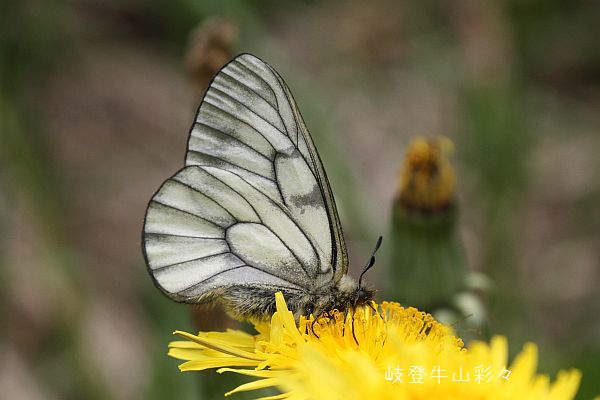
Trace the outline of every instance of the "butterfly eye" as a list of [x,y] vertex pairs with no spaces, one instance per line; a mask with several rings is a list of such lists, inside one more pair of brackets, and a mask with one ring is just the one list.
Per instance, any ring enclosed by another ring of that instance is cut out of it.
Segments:
[[365,299],[367,295],[366,291],[361,288],[361,289],[358,290],[357,294],[357,298],[358,302]]
[[359,288],[357,292],[356,291],[356,296],[355,305],[363,304],[368,303],[368,301],[372,300],[373,292],[367,289]]

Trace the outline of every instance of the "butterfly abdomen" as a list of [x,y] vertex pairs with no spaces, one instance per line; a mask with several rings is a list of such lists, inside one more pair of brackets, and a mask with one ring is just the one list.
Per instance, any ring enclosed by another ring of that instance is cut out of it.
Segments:
[[[220,299],[224,305],[226,310],[236,319],[256,321],[262,321],[270,319],[273,314],[276,310],[275,295],[274,297],[275,290],[239,285],[231,288],[224,293]],[[296,318],[306,314],[306,306],[310,304],[312,300],[312,296],[304,292],[293,290],[277,289],[282,292],[290,310],[294,312]]]
[[[312,293],[294,290],[281,290],[283,294],[289,309],[294,313],[294,317],[298,320],[300,316],[317,315],[334,310],[345,312],[349,309],[367,303],[373,299],[373,290],[359,287],[353,279],[346,275],[336,284],[332,283],[316,290]],[[228,312],[235,318],[257,321],[269,319],[276,310],[275,298],[273,290],[244,286],[240,285],[229,289],[220,298]]]

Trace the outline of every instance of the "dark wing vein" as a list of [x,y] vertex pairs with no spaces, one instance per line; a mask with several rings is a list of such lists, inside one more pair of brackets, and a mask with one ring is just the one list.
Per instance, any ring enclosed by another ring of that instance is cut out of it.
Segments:
[[151,202],[167,208],[169,208],[179,212],[187,214],[191,216],[202,220],[218,228],[219,229],[223,229],[224,227],[219,225],[214,222],[207,219],[203,217],[182,209],[178,208],[175,206],[169,205],[161,202],[155,199],[152,199]]
[[[289,283],[293,285],[293,287],[284,287],[278,286],[278,288],[283,288],[298,291],[299,287],[295,283],[266,271],[251,265],[241,265],[235,267],[229,268],[214,274],[209,277],[204,279],[201,281],[190,286],[175,293],[176,294],[180,294],[186,291],[192,290],[200,286],[210,280],[222,274],[241,268],[245,267],[249,267],[260,271],[272,276],[285,282]],[[229,286],[236,286],[236,284],[233,284]]]
[[[216,156],[199,151],[190,149],[188,149],[188,152],[198,154],[214,159],[221,161],[222,163],[230,165],[231,167],[235,167],[243,170],[259,178],[262,178],[271,182],[274,183],[274,181],[270,178],[263,175],[258,174],[246,168],[233,163]],[[209,166],[214,166],[212,165],[206,165]],[[220,168],[223,169],[227,169],[225,168]]]
[[277,108],[268,100],[261,94],[251,87],[234,76],[229,74],[226,70],[223,70],[220,75],[226,77],[231,80],[233,84],[238,84],[249,91],[253,93],[258,97],[265,101],[273,110],[273,111],[277,111]]
[[[275,99],[275,109],[279,109],[278,105],[277,96],[275,92],[271,86],[261,75],[257,73],[249,67],[242,63],[236,60],[236,65],[240,66],[240,67],[248,72],[264,83],[264,84],[272,94],[274,99]],[[269,102],[272,105],[271,103]]]
[[[232,171],[226,171],[241,179],[248,184],[254,189],[267,198],[270,203],[270,205],[275,207],[282,211],[289,220],[305,235],[306,234],[289,213],[289,212],[285,207],[281,207],[278,203],[274,201],[267,195],[257,188],[251,183],[247,181],[241,176]],[[300,258],[277,233],[269,229],[281,242],[290,252],[298,261],[304,270],[308,277],[312,275],[307,271]],[[223,183],[229,187],[233,190],[235,190],[229,185],[225,182],[221,180],[216,176],[205,170],[209,174]],[[249,203],[257,215],[262,224],[268,228],[268,226],[262,220],[254,207]],[[307,239],[316,256],[319,254],[314,246],[311,241]]]
[[233,220],[237,220],[237,218],[226,208],[222,205],[220,204],[206,193],[199,190],[193,187],[187,183],[177,178],[180,178],[176,176],[175,176],[170,180],[177,182],[182,185],[201,195],[212,202],[213,203],[226,212]]
[[157,267],[152,269],[153,272],[157,272],[169,268],[188,263],[195,261],[212,258],[218,256],[219,256],[230,253],[235,255],[231,250],[219,253],[212,254],[183,261],[167,265],[161,267]]
[[193,236],[177,234],[166,233],[146,232],[145,231],[145,236],[146,238],[153,237],[163,239],[166,237],[188,238],[191,239],[213,240],[217,240],[222,241],[225,239],[221,238],[209,237],[197,236]]
[[[258,118],[262,120],[286,137],[290,137],[287,134],[267,120],[263,116],[259,114],[254,110],[238,100],[226,93],[216,87],[212,87],[211,90],[215,91],[220,93],[222,97],[225,97],[238,104],[253,114]],[[232,116],[234,119],[239,119],[229,112],[220,108],[216,105],[212,103],[208,103],[220,109],[224,112]],[[285,130],[285,124],[284,127]]]
[[[195,125],[206,128],[208,130],[225,136],[231,140],[239,143],[240,147],[247,149],[251,151],[256,154],[259,158],[263,158],[272,164],[272,160],[264,155],[258,151],[253,147],[242,141],[241,139],[219,129],[210,126],[204,123],[200,122],[195,122]],[[201,138],[198,134],[197,138]]]

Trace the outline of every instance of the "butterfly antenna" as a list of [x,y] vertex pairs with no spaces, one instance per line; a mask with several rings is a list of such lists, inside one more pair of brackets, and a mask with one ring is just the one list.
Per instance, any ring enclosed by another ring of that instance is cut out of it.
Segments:
[[375,255],[379,248],[380,248],[382,241],[382,237],[381,235],[378,239],[369,261],[366,265],[361,274],[359,278],[359,282],[358,284],[359,288],[362,287],[361,284],[363,276],[374,264],[375,262]]

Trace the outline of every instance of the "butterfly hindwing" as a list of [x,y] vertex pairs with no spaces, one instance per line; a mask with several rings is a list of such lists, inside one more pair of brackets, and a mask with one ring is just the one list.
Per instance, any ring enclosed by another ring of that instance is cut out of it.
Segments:
[[[311,281],[306,266],[316,265],[317,259],[308,242],[298,227],[261,192],[247,184],[232,172],[212,167],[190,166],[185,168],[163,184],[150,203],[147,211],[144,238],[144,246],[150,272],[161,289],[175,300],[192,302],[209,294],[212,290],[225,288],[239,283],[308,290],[306,284]],[[238,274],[251,269],[256,272],[251,280],[240,281]],[[284,242],[299,243],[290,249]]]
[[242,285],[264,288],[310,291],[318,275],[328,275],[337,281],[347,270],[346,250],[331,190],[318,155],[287,86],[270,66],[253,56],[245,54],[236,58],[224,67],[213,80],[200,106],[190,134],[185,168],[163,184],[148,206],[144,232],[144,248],[150,272],[160,288],[175,300],[192,302],[201,301],[229,288]]

